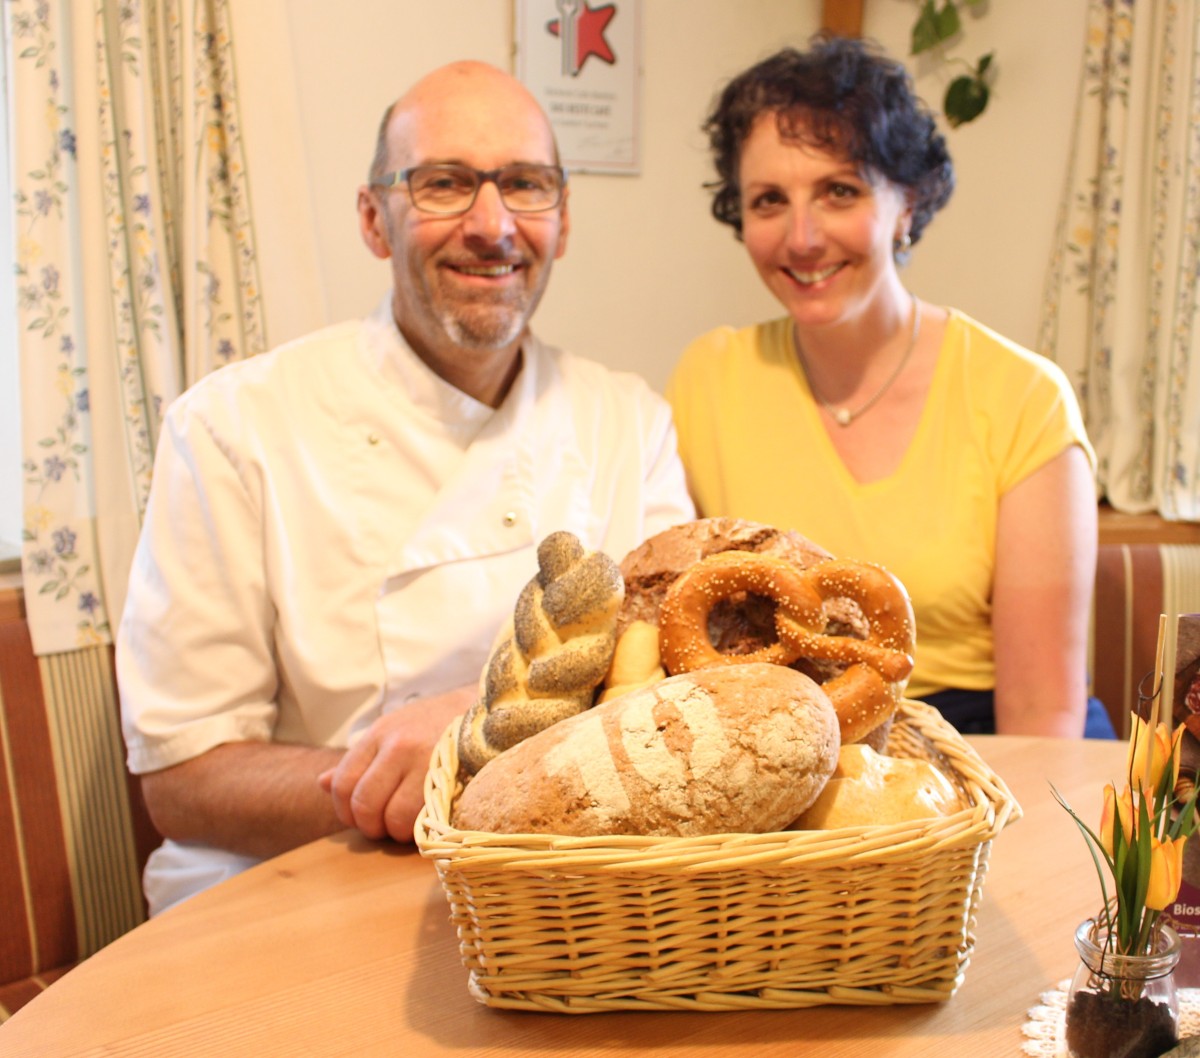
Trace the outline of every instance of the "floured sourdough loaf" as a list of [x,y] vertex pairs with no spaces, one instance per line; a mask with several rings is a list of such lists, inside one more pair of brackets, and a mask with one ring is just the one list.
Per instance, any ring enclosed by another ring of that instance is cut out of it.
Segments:
[[453,824],[460,829],[505,833],[547,833],[582,836],[611,835],[691,836],[715,833],[765,832],[783,829],[812,803],[836,766],[840,744],[838,720],[827,696],[809,677],[781,665],[730,665],[672,677],[564,720],[528,738],[487,763],[468,784],[454,807]]

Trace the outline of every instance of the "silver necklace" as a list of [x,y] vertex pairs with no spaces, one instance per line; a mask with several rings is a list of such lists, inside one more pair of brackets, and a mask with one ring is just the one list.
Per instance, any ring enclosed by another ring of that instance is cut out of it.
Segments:
[[914,350],[920,331],[920,320],[919,303],[915,295],[910,295],[912,305],[913,321],[908,343],[896,367],[879,389],[860,406],[856,409],[835,406],[818,397],[812,384],[812,376],[798,335],[796,335],[796,347],[801,366],[809,383],[810,391],[821,407],[825,409],[839,426],[846,427],[870,409],[883,397],[899,376],[908,362]]

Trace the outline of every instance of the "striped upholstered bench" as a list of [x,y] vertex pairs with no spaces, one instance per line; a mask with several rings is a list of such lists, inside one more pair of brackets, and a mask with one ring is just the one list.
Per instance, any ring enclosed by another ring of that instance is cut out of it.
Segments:
[[[1092,693],[1104,703],[1119,738],[1128,736],[1130,712],[1138,705],[1138,691],[1144,677],[1154,672],[1159,618],[1160,613],[1200,613],[1200,543],[1105,542],[1103,526],[1099,551],[1092,624]],[[1149,691],[1152,677],[1146,679],[1145,687]]]
[[100,646],[44,658],[34,656],[19,591],[0,587],[0,1022],[77,963],[145,919],[139,874],[147,856],[159,841],[141,801],[139,787],[126,773],[110,647]]

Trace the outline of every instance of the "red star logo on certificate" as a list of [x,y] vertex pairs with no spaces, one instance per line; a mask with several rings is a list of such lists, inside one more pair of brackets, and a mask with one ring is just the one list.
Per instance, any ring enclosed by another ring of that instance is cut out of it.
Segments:
[[610,65],[616,63],[616,58],[604,35],[604,31],[617,12],[616,4],[610,3],[593,9],[585,0],[556,0],[562,18],[550,21],[547,25],[548,33],[562,40],[563,54],[563,72],[577,76],[587,59],[593,55]]

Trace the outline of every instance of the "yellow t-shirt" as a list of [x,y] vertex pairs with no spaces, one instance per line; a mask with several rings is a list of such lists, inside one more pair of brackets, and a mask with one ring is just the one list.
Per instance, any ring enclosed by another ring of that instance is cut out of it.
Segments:
[[1077,402],[1064,373],[1054,363],[1009,341],[952,309],[927,401],[911,444],[893,476],[860,485],[839,459],[820,418],[794,348],[791,321],[786,318],[742,329],[720,328],[696,340],[685,351],[667,388],[694,500],[705,516],[730,515],[799,531],[837,556],[881,563],[902,581],[912,597],[917,625],[916,665],[907,690],[914,698],[948,688],[983,690],[994,688],[994,657],[990,617],[998,506],[1001,495],[1072,444],[1080,444],[1095,465]]

